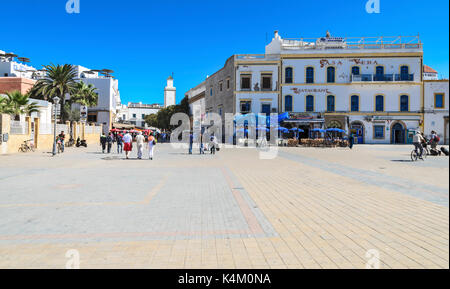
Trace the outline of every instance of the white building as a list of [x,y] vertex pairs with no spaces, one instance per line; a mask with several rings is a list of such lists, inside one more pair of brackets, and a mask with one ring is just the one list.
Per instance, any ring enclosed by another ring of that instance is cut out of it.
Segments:
[[423,73],[423,80],[438,80],[438,72],[429,66],[425,65],[424,64]]
[[424,83],[424,131],[427,136],[431,135],[431,131],[435,131],[439,136],[441,140],[440,144],[449,144],[449,80],[425,80]]
[[167,84],[164,90],[164,107],[173,106],[171,105],[176,105],[176,89],[173,85],[173,81],[174,81],[172,76],[169,76],[167,80]]
[[128,105],[122,105],[122,106],[117,115],[117,121],[121,123],[134,125],[138,127],[144,128],[148,126],[145,121],[145,117],[152,114],[157,114],[162,107],[161,105],[157,104],[143,104],[142,102],[136,103],[129,102]]
[[98,95],[98,102],[97,106],[88,108],[88,122],[92,122],[103,125],[103,132],[107,134],[111,128],[117,113],[121,106],[120,92],[118,86],[118,80],[108,74],[101,75],[99,71],[93,70],[77,65],[75,68],[77,72],[77,78],[87,84],[92,84],[96,89],[95,91]]
[[288,40],[282,39],[276,31],[275,36],[267,46],[265,55],[235,55],[236,74],[235,111],[242,113],[253,113],[288,112],[290,117],[289,123],[306,131],[300,137],[309,137],[311,129],[337,127],[353,133],[358,143],[410,143],[415,130],[423,130],[424,123],[423,74],[423,53],[422,44],[418,37],[399,37],[390,39],[386,37],[352,39],[327,36],[316,39],[306,39]]

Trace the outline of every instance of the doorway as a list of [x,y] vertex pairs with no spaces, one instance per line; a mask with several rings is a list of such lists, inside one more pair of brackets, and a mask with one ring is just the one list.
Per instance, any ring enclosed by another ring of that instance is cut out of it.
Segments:
[[397,122],[392,126],[392,130],[391,143],[396,144],[405,144],[406,142],[406,138],[405,129],[403,125],[401,123]]

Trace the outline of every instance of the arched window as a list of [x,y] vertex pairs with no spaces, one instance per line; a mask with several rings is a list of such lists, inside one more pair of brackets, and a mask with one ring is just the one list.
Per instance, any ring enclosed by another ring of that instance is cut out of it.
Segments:
[[289,67],[288,66],[285,70],[285,83],[293,83],[293,68]]
[[351,72],[352,70],[352,75],[360,75],[360,67],[358,66],[353,66]]
[[351,111],[354,112],[358,112],[359,110],[359,96],[357,95],[352,95],[351,98]]
[[286,95],[285,98],[285,112],[292,112],[293,108],[293,97],[290,95]]
[[384,66],[377,66],[376,68],[375,81],[384,81]]
[[327,111],[330,112],[334,112],[335,110],[335,97],[334,95],[331,95],[327,96]]
[[328,67],[327,70],[327,82],[330,83],[334,83],[335,81],[335,68],[333,67]]
[[313,95],[310,95],[306,96],[306,111],[309,112],[313,112],[314,110],[314,97]]
[[383,112],[384,110],[384,96],[382,95],[377,95],[375,98],[375,111],[379,112]]
[[306,70],[306,83],[314,83],[314,68],[312,67],[307,67]]
[[405,65],[400,67],[400,80],[403,81],[408,81],[409,79],[409,67]]
[[409,111],[409,96],[407,95],[401,95],[400,98],[400,111],[405,112]]

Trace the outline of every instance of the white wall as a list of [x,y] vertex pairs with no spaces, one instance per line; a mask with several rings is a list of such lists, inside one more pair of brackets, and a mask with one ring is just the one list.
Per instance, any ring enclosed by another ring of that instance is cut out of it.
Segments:
[[[430,135],[432,130],[437,132],[441,139],[441,145],[445,140],[444,135],[447,139],[446,143],[448,144],[449,132],[449,128],[444,126],[444,117],[448,118],[449,114],[449,81],[424,81],[424,107],[425,111],[424,120],[424,132],[427,136]],[[443,109],[435,108],[435,93],[444,93],[445,97],[445,105]]]
[[406,94],[410,96],[409,99],[410,112],[420,111],[421,99],[421,85],[397,84],[384,84],[380,85],[372,84],[363,84],[361,85],[315,85],[283,86],[282,91],[282,112],[285,109],[284,102],[286,95],[293,95],[293,112],[305,112],[305,100],[307,95],[311,95],[315,96],[315,112],[325,112],[327,108],[326,100],[328,95],[335,95],[335,111],[340,112],[346,112],[350,111],[350,96],[356,94],[360,96],[360,112],[375,112],[375,96],[380,94],[384,95],[386,112],[400,112],[400,95]]
[[[241,85],[241,80],[240,75],[243,73],[251,73],[252,77],[251,82],[251,90],[253,91],[255,85],[257,82],[260,89],[262,88],[261,77],[262,72],[272,72],[272,91],[277,90],[278,72],[278,65],[239,65],[236,71],[236,88],[239,92]],[[209,93],[209,90],[206,92]]]
[[314,59],[283,59],[283,84],[284,82],[285,67],[292,67],[294,70],[294,83],[305,83],[305,75],[306,67],[311,66],[315,68],[315,83],[327,83],[327,66],[334,66],[336,70],[335,77],[336,83],[350,83],[351,70],[352,66],[360,66],[360,74],[375,74],[375,70],[376,66],[380,65],[385,67],[385,74],[399,74],[401,65],[408,65],[410,69],[409,73],[414,75],[414,82],[420,82],[421,78],[421,60],[419,57],[399,58],[353,58],[346,58],[336,59],[332,58]]

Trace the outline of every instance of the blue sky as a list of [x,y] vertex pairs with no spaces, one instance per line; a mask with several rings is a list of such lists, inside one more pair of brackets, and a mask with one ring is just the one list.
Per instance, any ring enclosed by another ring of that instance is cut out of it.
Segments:
[[185,92],[222,67],[228,57],[234,54],[249,53],[264,53],[264,47],[272,37],[274,30],[279,30],[282,37],[291,38],[323,36],[328,29],[333,35],[350,37],[371,36],[420,35],[424,47],[425,63],[438,70],[442,77],[449,78],[449,0],[381,0],[381,14],[368,14],[365,10],[366,0],[225,0],[175,0],[171,1],[133,0],[80,0],[81,14],[67,14],[65,10],[66,0],[11,0],[2,2],[0,8],[0,18],[3,24],[0,50],[11,51],[31,59],[32,65],[38,68],[51,62],[78,64],[94,69],[110,68],[116,71],[115,75],[119,80],[122,102],[141,101],[148,103],[162,103],[165,80],[173,71],[177,90],[177,103],[181,100]]

